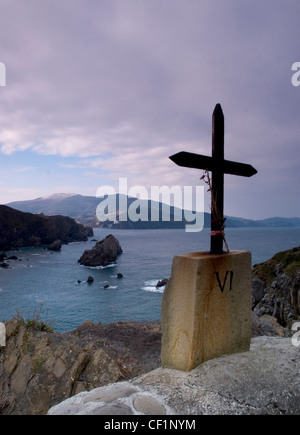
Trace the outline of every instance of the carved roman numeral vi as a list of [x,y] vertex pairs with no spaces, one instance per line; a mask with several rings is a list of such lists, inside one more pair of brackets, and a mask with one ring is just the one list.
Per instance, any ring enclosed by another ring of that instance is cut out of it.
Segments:
[[222,284],[220,277],[219,272],[216,272],[216,276],[218,283],[220,289],[222,293],[224,292],[228,276],[229,274],[230,276],[230,291],[232,288],[233,276],[234,272],[232,271],[226,271],[226,274]]

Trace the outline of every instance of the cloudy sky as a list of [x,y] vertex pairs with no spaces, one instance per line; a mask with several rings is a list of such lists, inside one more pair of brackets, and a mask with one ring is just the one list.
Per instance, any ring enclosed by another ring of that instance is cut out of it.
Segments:
[[251,179],[225,175],[225,214],[258,219],[273,216],[300,217],[300,88],[292,85],[292,65],[300,60],[300,0],[0,0],[0,61],[6,66],[6,86],[0,87],[0,203],[34,198],[60,192],[94,195],[102,184],[117,187],[120,176],[128,178],[128,186],[141,185],[149,189],[151,185],[201,185],[201,171],[179,168],[167,158],[171,155],[182,150],[211,155],[211,117],[216,103],[221,103],[225,116],[225,155],[227,159],[249,163],[258,169],[258,174]]

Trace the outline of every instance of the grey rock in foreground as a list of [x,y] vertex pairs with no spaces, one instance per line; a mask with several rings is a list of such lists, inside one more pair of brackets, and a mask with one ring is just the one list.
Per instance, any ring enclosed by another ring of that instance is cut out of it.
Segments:
[[120,368],[116,361],[102,348],[90,342],[70,334],[64,334],[35,331],[24,325],[22,321],[15,319],[6,323],[6,347],[0,347],[0,415],[34,415],[45,414],[52,405],[80,392],[123,379]]
[[119,242],[111,233],[106,238],[99,242],[97,242],[95,246],[90,250],[86,250],[78,261],[79,263],[89,267],[106,266],[111,263],[116,261],[118,255],[119,255],[123,252]]
[[224,356],[204,363],[189,373],[160,368],[127,382],[117,383],[77,395],[50,409],[48,415],[155,415],[248,415],[259,415],[263,414],[274,415],[300,415],[300,360],[299,356],[300,348],[294,347],[290,338],[266,337],[257,337],[252,340],[251,350],[248,352]]
[[12,319],[5,323],[6,329],[6,347],[0,347],[0,415],[45,415],[50,408],[66,399],[83,391],[88,391],[122,380],[127,380],[151,371],[160,366],[160,322],[120,322],[109,325],[94,324],[90,322],[86,322],[78,327],[75,331],[62,334],[43,331],[26,325],[24,319]]
[[262,263],[253,266],[252,275],[252,288],[253,310],[258,316],[269,315],[276,318],[279,324],[286,329],[286,336],[291,335],[291,329],[294,323],[300,320],[300,247],[296,247],[286,251],[279,252],[270,259]]

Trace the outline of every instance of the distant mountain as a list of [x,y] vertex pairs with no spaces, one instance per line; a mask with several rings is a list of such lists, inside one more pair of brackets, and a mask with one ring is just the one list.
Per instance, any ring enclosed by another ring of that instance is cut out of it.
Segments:
[[252,220],[241,218],[231,217],[227,217],[226,224],[227,227],[300,227],[300,218],[287,218],[277,217],[260,220]]
[[289,218],[273,217],[275,218],[270,218],[258,221],[261,225],[261,226],[276,227],[299,227],[300,225],[300,219],[298,218]]
[[85,241],[94,234],[92,228],[85,227],[81,224],[76,223],[73,218],[62,216],[49,216],[26,213],[0,204],[0,250],[6,251],[12,249],[33,246],[48,246],[54,244],[54,242],[67,243],[78,241]]
[[[149,220],[146,222],[139,220],[133,222],[128,216],[128,210],[132,204],[136,201],[136,198],[132,198],[117,194],[109,198],[115,203],[116,216],[112,215],[110,220],[105,222],[99,222],[96,214],[97,208],[104,198],[99,198],[88,196],[61,194],[56,194],[49,196],[26,201],[13,202],[7,205],[21,211],[33,213],[42,213],[50,216],[58,214],[71,217],[81,224],[97,227],[109,226],[116,229],[148,229],[171,228],[184,228],[187,222],[185,220],[179,221],[175,220],[176,213],[182,215],[183,211],[170,206],[170,218],[167,222],[162,220],[162,212],[164,205],[161,203],[152,203],[145,200],[140,202],[141,207],[137,212],[148,216]],[[151,221],[151,209],[157,212],[159,217],[157,221]],[[206,212],[205,217],[205,223],[209,222],[209,216]],[[127,202],[128,208],[124,209],[121,205]],[[108,210],[105,215],[108,216]]]
[[90,225],[94,226],[97,225],[96,215],[95,211],[100,200],[95,197],[76,195],[78,194],[52,194],[54,195],[42,197],[32,200],[13,202],[7,205],[20,211],[38,214],[42,213],[49,216],[58,215],[68,216],[74,219],[78,222],[86,225]]
[[[84,196],[76,194],[69,194],[60,193],[49,196],[38,198],[33,200],[14,202],[7,205],[23,212],[38,213],[42,213],[49,216],[58,215],[68,216],[73,218],[79,223],[93,227],[97,227],[108,226],[117,229],[143,229],[176,228],[184,228],[188,222],[186,220],[178,221],[175,218],[177,214],[185,215],[182,210],[170,207],[170,220],[165,222],[162,218],[162,210],[164,206],[162,203],[151,203],[151,201],[141,201],[141,213],[148,213],[149,219],[146,223],[138,219],[135,223],[130,219],[125,220],[129,210],[123,210],[120,205],[127,202],[129,209],[136,200],[136,198],[125,197],[116,194],[113,199],[116,203],[116,215],[108,222],[100,223],[97,218],[96,213],[97,207],[104,199],[88,196]],[[261,220],[253,220],[235,217],[226,217],[226,228],[243,227],[300,227],[300,218],[283,218],[277,217]],[[204,213],[204,227],[210,227],[210,213]],[[151,209],[156,211],[159,216],[158,221],[150,221]],[[120,216],[123,216],[123,220],[119,221]]]

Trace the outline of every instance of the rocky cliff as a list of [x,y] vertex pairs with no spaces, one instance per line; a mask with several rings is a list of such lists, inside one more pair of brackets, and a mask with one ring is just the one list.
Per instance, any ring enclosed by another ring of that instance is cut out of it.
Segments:
[[285,327],[288,333],[292,326],[296,321],[300,321],[300,247],[296,247],[290,250],[280,252],[276,254],[269,260],[263,263],[254,266],[252,274],[252,290],[253,310],[258,316],[269,315],[276,318],[280,326]]
[[0,347],[0,415],[31,415],[46,414],[50,407],[82,391],[88,390],[114,382],[127,380],[152,370],[160,366],[160,326],[158,322],[143,323],[125,322],[104,326],[86,322],[71,333],[62,334],[42,331],[37,329],[46,329],[44,323],[42,328],[36,328],[36,322],[25,322],[21,319],[13,319],[6,323],[6,347]]
[[0,249],[5,251],[18,248],[33,246],[48,246],[59,240],[62,243],[68,243],[76,241],[85,241],[88,237],[93,235],[93,230],[80,224],[76,223],[74,219],[68,217],[58,216],[52,216],[36,215],[29,213],[24,213],[6,206],[0,205]]

